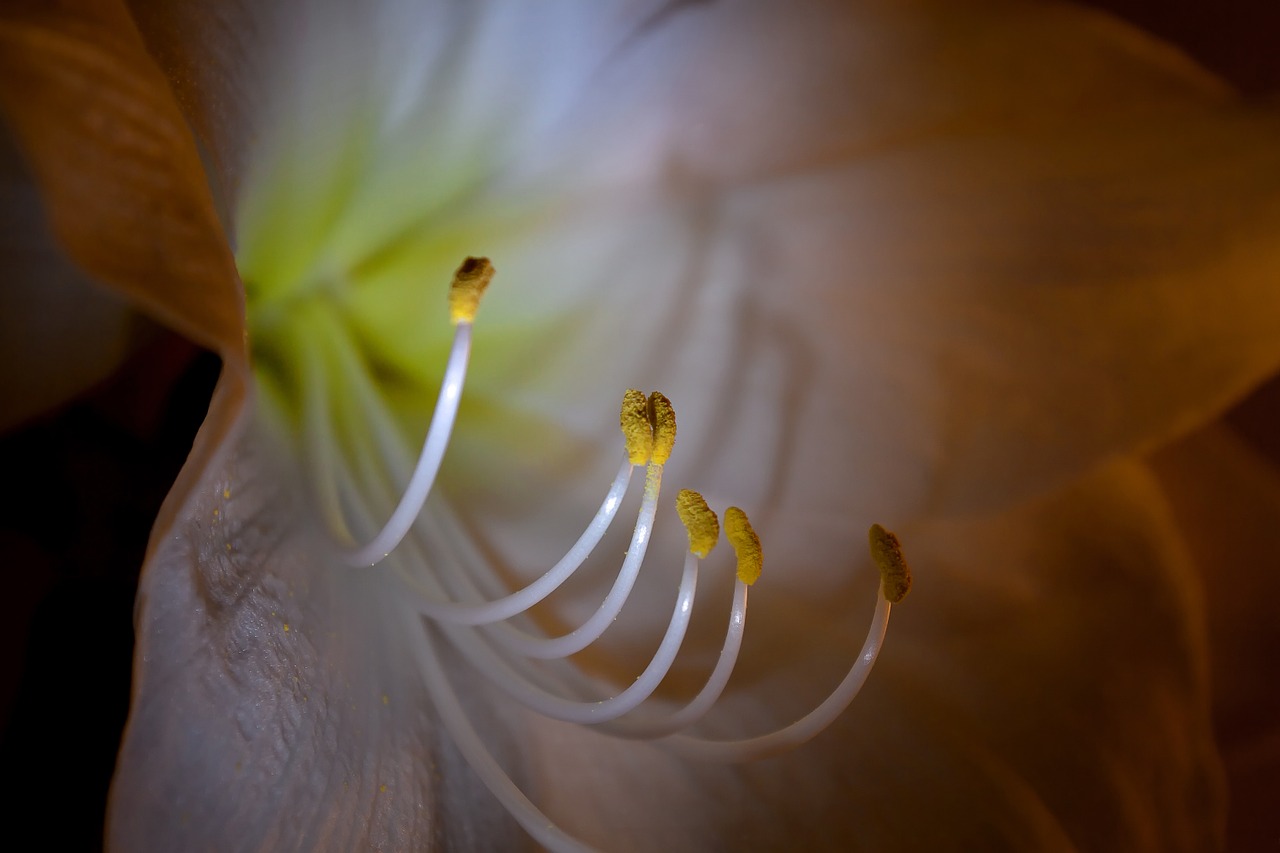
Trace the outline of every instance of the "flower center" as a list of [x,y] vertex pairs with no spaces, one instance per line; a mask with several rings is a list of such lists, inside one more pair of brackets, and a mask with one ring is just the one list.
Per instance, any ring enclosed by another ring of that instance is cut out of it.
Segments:
[[[809,740],[833,722],[856,697],[882,647],[891,606],[910,588],[910,574],[896,538],[876,524],[869,533],[870,551],[882,574],[880,593],[867,637],[847,675],[817,707],[789,726],[742,740],[710,740],[690,731],[719,700],[737,663],[746,624],[748,590],[761,576],[764,558],[760,540],[743,510],[729,506],[723,527],[736,557],[737,575],[720,657],[698,693],[677,707],[654,697],[681,649],[695,603],[700,562],[711,554],[720,536],[719,520],[699,493],[682,489],[674,503],[689,541],[670,619],[655,653],[635,680],[620,690],[569,665],[566,660],[597,642],[623,611],[646,557],[658,514],[664,468],[674,451],[677,430],[674,406],[663,394],[625,391],[619,416],[623,460],[595,515],[561,559],[525,587],[494,598],[482,596],[477,580],[494,581],[489,567],[444,534],[436,544],[448,554],[435,571],[410,571],[413,557],[383,561],[412,536],[446,452],[461,399],[480,300],[495,272],[486,258],[467,258],[455,273],[449,296],[449,315],[455,330],[430,426],[409,482],[384,523],[365,544],[355,545],[347,521],[354,512],[367,527],[369,509],[343,485],[352,485],[333,460],[339,446],[327,423],[325,369],[336,368],[354,396],[352,411],[373,417],[373,433],[393,445],[395,428],[380,411],[372,377],[358,373],[325,299],[297,304],[275,332],[297,323],[293,338],[302,388],[300,413],[319,487],[319,501],[335,550],[350,567],[388,573],[400,582],[422,618],[427,638],[443,639],[498,690],[536,714],[570,724],[589,726],[618,737],[651,741],[656,747],[703,760],[740,761],[776,754]],[[586,563],[615,519],[637,468],[645,469],[641,501],[629,544],[612,586],[586,621],[561,636],[548,636],[513,622],[557,589]],[[523,794],[497,762],[470,721],[438,656],[438,642],[428,641],[423,652],[423,678],[449,735],[493,794],[538,842],[553,850],[583,850],[581,843],[555,825]],[[309,342],[299,335],[318,329],[327,334]]]

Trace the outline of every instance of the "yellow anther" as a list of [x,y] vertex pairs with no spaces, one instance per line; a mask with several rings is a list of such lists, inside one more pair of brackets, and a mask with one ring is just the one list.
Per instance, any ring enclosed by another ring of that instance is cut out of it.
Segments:
[[871,555],[881,574],[883,594],[888,601],[895,604],[901,601],[911,589],[912,577],[901,548],[898,538],[878,524],[873,524],[869,531],[869,543]]
[[725,514],[725,535],[734,549],[737,561],[737,576],[744,584],[751,585],[760,577],[762,570],[762,550],[760,541],[744,512],[736,507],[729,507]]
[[705,558],[715,546],[719,537],[719,523],[716,515],[708,506],[702,495],[693,490],[685,489],[679,492],[676,498],[676,510],[688,533],[690,552],[701,558]]
[[648,398],[648,416],[652,425],[653,439],[652,461],[656,464],[665,464],[671,455],[676,435],[676,421],[673,407],[669,399],[659,392],[654,391]]
[[454,274],[449,294],[450,318],[454,325],[473,322],[482,296],[495,274],[495,270],[488,258],[467,257]]
[[624,438],[627,454],[632,465],[643,465],[648,463],[653,451],[653,430],[648,417],[648,402],[643,392],[632,389],[624,392],[620,416],[620,423]]

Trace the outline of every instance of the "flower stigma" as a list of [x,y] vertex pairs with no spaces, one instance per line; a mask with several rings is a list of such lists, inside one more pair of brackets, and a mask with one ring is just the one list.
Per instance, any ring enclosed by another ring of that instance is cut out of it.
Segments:
[[[869,531],[870,550],[883,578],[867,639],[846,676],[825,700],[801,719],[771,732],[740,740],[713,740],[690,731],[720,699],[738,662],[746,624],[748,589],[762,577],[763,555],[760,539],[741,508],[726,509],[723,529],[735,555],[736,577],[719,658],[696,695],[679,705],[655,695],[679,655],[694,609],[701,561],[711,554],[720,536],[720,521],[700,493],[684,488],[673,503],[689,539],[667,626],[652,656],[637,677],[622,689],[566,660],[596,643],[624,610],[648,553],[660,506],[663,471],[675,449],[676,417],[672,402],[660,392],[624,391],[620,408],[621,460],[594,516],[560,558],[543,573],[519,589],[492,596],[494,571],[477,549],[465,548],[466,535],[444,505],[424,513],[453,432],[469,363],[473,328],[481,298],[495,274],[488,258],[467,257],[455,271],[448,297],[453,333],[434,410],[413,471],[382,526],[377,528],[372,507],[360,501],[359,472],[333,460],[342,444],[323,416],[332,409],[319,374],[335,367],[347,378],[359,412],[370,413],[375,446],[356,455],[392,463],[396,428],[343,345],[328,353],[299,334],[302,420],[320,514],[339,560],[353,570],[381,572],[401,585],[424,623],[420,665],[427,692],[450,738],[492,794],[535,841],[554,851],[590,850],[541,811],[506,772],[473,725],[440,655],[445,643],[493,688],[534,714],[570,725],[588,726],[618,738],[647,741],[654,748],[700,760],[738,762],[786,751],[816,736],[848,707],[865,681],[883,645],[891,604],[899,602],[910,587],[910,574],[896,538],[877,524]],[[644,469],[641,497],[627,548],[609,588],[587,618],[561,635],[549,635],[524,617],[585,566],[613,524],[640,468]],[[342,345],[341,324],[325,325],[323,308],[301,306]],[[424,541],[439,555],[429,571],[409,571],[427,563]],[[351,528],[378,530],[360,545]]]

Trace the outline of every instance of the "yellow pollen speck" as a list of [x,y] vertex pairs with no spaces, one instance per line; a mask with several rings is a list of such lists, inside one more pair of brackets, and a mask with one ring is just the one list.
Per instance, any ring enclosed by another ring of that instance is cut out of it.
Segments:
[[230,553],[232,550],[232,546],[230,542],[224,544],[224,548],[226,552]]
[[383,706],[389,705],[389,696],[386,694],[382,694],[381,699]]
[[878,524],[873,524],[869,531],[869,539],[870,553],[880,572],[883,594],[888,601],[895,604],[901,601],[911,589],[912,577],[901,548],[898,538]]
[[763,559],[761,544],[745,513],[737,507],[729,507],[725,514],[725,535],[734,549],[737,561],[737,576],[744,584],[751,585],[761,576]]
[[283,631],[287,633],[288,632],[290,631],[290,627],[288,623],[284,623],[286,624],[283,624]]
[[629,388],[624,394],[620,416],[620,423],[629,460],[632,465],[643,465],[648,463],[653,450],[653,431],[648,414],[648,403],[643,392]]
[[220,510],[216,507],[213,511],[213,516],[216,518],[220,516]]
[[224,488],[221,496],[225,499],[229,499],[231,495],[231,492],[229,488]]
[[467,257],[454,274],[449,294],[450,318],[453,324],[473,322],[482,296],[495,274],[495,270],[488,258]]
[[702,496],[696,491],[685,489],[679,492],[676,498],[676,510],[688,533],[690,552],[701,558],[705,558],[717,543],[719,535],[719,524],[716,514],[711,510]]
[[653,444],[652,461],[656,464],[665,464],[671,454],[676,436],[676,421],[673,407],[669,399],[659,392],[654,391],[648,398],[648,414],[653,430]]
[[387,790],[387,785],[384,784],[380,785],[379,790],[381,793],[385,793]]

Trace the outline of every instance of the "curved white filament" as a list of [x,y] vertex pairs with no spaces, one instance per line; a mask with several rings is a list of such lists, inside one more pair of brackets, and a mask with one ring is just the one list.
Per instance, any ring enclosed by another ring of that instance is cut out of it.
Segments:
[[471,323],[459,322],[456,327],[454,339],[442,381],[441,388],[419,459],[404,493],[383,528],[366,545],[342,549],[342,558],[351,567],[366,567],[376,565],[399,544],[416,520],[433,485],[445,453],[456,417],[465,380],[471,345]]
[[[345,563],[367,567],[394,552],[393,570],[422,598],[407,605],[439,626],[424,625],[419,657],[430,697],[452,739],[491,792],[537,842],[555,851],[582,851],[591,849],[553,824],[524,794],[500,766],[470,722],[439,657],[442,634],[470,664],[498,688],[539,715],[576,724],[595,725],[614,737],[651,740],[674,753],[704,760],[747,761],[785,751],[813,738],[843,713],[865,683],[885,637],[891,607],[881,591],[868,634],[856,661],[837,687],[819,706],[792,724],[758,737],[723,742],[683,734],[710,710],[726,689],[743,644],[748,588],[737,581],[720,657],[699,693],[676,711],[654,710],[653,694],[668,675],[687,632],[696,593],[698,558],[688,553],[673,612],[657,651],[632,683],[610,696],[618,688],[587,673],[566,659],[597,641],[619,615],[635,585],[651,539],[663,469],[655,462],[647,465],[644,494],[628,548],[612,587],[591,617],[564,637],[546,637],[508,623],[545,599],[585,563],[615,519],[635,468],[625,459],[591,522],[556,565],[522,589],[508,593],[500,573],[476,547],[465,548],[463,526],[437,507],[415,528],[442,462],[457,415],[471,346],[471,324],[459,323],[423,449],[402,494],[398,487],[412,460],[395,423],[364,374],[367,369],[354,350],[303,345],[304,443],[317,475],[319,507],[336,541],[350,541],[348,517],[357,531],[373,530],[373,521],[394,505],[383,528],[365,546],[342,549]],[[326,358],[360,381],[351,382],[361,406],[353,411],[335,406],[323,384]],[[328,415],[340,421],[363,416],[365,429],[353,428],[344,437],[359,463],[349,468]]]
[[668,714],[640,719],[633,715],[602,727],[608,734],[627,739],[656,739],[682,731],[700,720],[713,706],[722,694],[736,665],[745,630],[748,585],[739,580],[735,584],[734,597],[725,638],[717,663],[700,692],[681,709]]
[[758,759],[782,752],[806,742],[828,727],[851,703],[865,682],[879,654],[887,628],[891,605],[881,591],[866,639],[855,663],[842,681],[828,697],[810,713],[786,727],[764,735],[746,739],[721,741],[678,735],[661,740],[659,744],[683,755],[705,760],[736,762]]
[[[575,543],[552,568],[522,589],[493,601],[476,603],[441,601],[425,598],[419,598],[418,608],[425,615],[439,622],[458,625],[489,625],[522,613],[545,599],[577,571],[596,547],[616,516],[631,479],[633,468],[629,461],[625,459],[596,514]],[[418,584],[406,577],[407,582],[417,590]]]
[[688,552],[684,565],[682,577],[671,619],[657,650],[642,673],[625,689],[613,697],[597,701],[572,701],[553,694],[525,679],[490,650],[477,642],[475,635],[461,629],[447,629],[450,637],[461,653],[495,685],[509,696],[532,710],[549,718],[587,725],[602,723],[615,719],[633,710],[650,697],[669,671],[679,651],[688,627],[696,594],[698,571],[698,557]]
[[504,624],[489,625],[494,640],[514,653],[526,657],[541,659],[561,658],[577,653],[596,641],[617,617],[625,603],[634,585],[650,541],[660,488],[663,466],[651,462],[647,467],[644,495],[628,549],[614,584],[595,613],[579,627],[567,634],[553,638],[537,637]]
[[554,853],[590,853],[595,850],[562,830],[530,801],[491,754],[471,723],[437,657],[433,643],[428,636],[421,655],[427,691],[455,745],[487,788],[534,840]]

